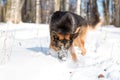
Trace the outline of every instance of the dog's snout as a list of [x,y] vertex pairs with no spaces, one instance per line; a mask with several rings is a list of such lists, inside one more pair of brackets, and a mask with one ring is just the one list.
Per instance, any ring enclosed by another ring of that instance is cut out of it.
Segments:
[[61,41],[63,42],[62,43],[65,45],[67,41],[65,39]]

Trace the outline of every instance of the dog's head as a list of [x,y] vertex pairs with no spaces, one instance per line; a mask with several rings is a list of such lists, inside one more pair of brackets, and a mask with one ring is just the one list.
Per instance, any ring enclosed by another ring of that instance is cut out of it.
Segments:
[[73,40],[77,37],[79,33],[69,34],[71,33],[65,34],[58,33],[54,31],[52,32],[51,33],[51,46],[54,50],[58,51],[59,50],[68,50],[71,46],[73,42]]

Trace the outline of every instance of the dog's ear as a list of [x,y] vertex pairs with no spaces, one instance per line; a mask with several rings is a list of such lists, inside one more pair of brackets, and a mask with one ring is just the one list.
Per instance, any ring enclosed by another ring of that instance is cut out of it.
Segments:
[[51,36],[57,36],[57,32],[53,31],[51,32]]
[[51,35],[54,39],[57,38],[58,38],[58,36],[57,32],[53,31],[52,30]]
[[71,38],[74,39],[78,36],[80,32],[80,28],[77,28],[74,34],[71,34]]
[[80,33],[73,33],[75,34],[71,34],[71,39],[75,39],[79,34]]
[[57,35],[58,34],[54,31],[51,32],[52,37],[53,35]]

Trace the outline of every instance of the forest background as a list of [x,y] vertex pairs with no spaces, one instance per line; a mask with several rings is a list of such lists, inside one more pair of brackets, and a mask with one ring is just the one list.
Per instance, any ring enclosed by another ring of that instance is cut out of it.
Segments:
[[93,21],[95,20],[94,15],[95,12],[99,13],[100,17],[100,18],[104,19],[104,25],[116,25],[114,26],[119,27],[120,25],[120,0],[0,0],[0,22],[11,22],[17,24],[21,22],[28,23],[36,23],[49,24],[51,16],[55,11],[69,11],[77,14],[82,16],[83,17],[87,20],[89,21]]

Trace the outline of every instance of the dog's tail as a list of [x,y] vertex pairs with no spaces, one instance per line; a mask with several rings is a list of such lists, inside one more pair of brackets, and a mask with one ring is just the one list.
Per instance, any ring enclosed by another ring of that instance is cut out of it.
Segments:
[[96,12],[95,11],[92,17],[94,18],[92,20],[88,22],[89,30],[95,30],[101,26],[103,24],[104,20],[101,18],[100,18],[98,13]]

